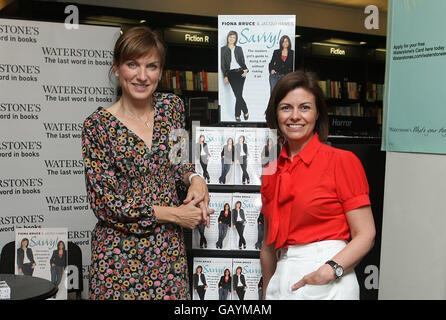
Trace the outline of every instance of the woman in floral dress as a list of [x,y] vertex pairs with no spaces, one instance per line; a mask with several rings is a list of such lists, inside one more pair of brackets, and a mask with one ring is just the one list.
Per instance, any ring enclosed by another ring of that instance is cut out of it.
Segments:
[[[107,109],[100,107],[85,119],[83,131],[82,144],[87,191],[92,209],[98,221],[92,234],[92,251],[90,273],[90,299],[190,299],[187,263],[182,228],[193,228],[202,223],[209,223],[208,215],[214,211],[208,208],[209,196],[205,181],[195,173],[193,165],[175,161],[181,155],[176,148],[178,140],[170,137],[172,130],[184,128],[184,106],[182,100],[173,94],[154,92],[161,77],[165,56],[165,47],[157,34],[146,27],[135,27],[124,32],[116,42],[114,51],[113,70],[122,89],[122,95],[118,101]],[[181,204],[177,192],[177,186],[188,189],[186,198]]]

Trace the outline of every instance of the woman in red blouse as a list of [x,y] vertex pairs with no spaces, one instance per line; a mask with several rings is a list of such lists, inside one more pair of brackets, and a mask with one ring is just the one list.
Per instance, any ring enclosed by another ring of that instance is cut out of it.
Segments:
[[263,210],[265,217],[265,233],[267,237],[262,247],[260,255],[265,288],[265,299],[359,299],[359,286],[353,269],[374,245],[375,227],[369,199],[369,188],[364,170],[358,158],[351,152],[331,147],[323,143],[328,137],[328,116],[323,94],[318,84],[316,74],[298,71],[288,74],[279,80],[271,95],[266,114],[266,120],[270,129],[278,129],[280,135],[286,137],[286,142],[276,162],[269,165],[278,166],[275,172],[268,175],[265,169],[261,189]]

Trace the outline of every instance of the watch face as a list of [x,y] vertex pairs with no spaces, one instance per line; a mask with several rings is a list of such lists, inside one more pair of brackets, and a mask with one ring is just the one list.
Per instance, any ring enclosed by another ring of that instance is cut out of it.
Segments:
[[343,274],[343,268],[339,266],[335,269],[335,273],[337,277],[341,277]]

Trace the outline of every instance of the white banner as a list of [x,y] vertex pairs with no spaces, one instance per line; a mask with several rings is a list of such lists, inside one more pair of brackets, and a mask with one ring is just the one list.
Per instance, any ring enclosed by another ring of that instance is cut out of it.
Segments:
[[2,205],[2,214],[0,218],[0,241],[2,245],[13,240],[15,228],[68,227],[68,240],[80,245],[83,255],[84,297],[88,287],[88,268],[90,257],[90,233],[94,226],[96,219],[90,209],[86,193],[80,139],[83,120],[99,106],[108,106],[115,100],[116,90],[108,75],[112,60],[114,43],[119,35],[119,28],[80,25],[78,29],[69,30],[61,23],[0,19],[0,143],[0,197]]

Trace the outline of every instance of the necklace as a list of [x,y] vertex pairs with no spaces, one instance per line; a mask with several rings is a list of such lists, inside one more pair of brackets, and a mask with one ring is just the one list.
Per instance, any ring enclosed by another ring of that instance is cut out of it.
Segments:
[[149,121],[145,121],[140,118],[134,114],[129,110],[123,106],[122,101],[121,102],[121,107],[127,112],[135,119],[142,122],[146,125],[147,128],[151,128],[151,123]]

